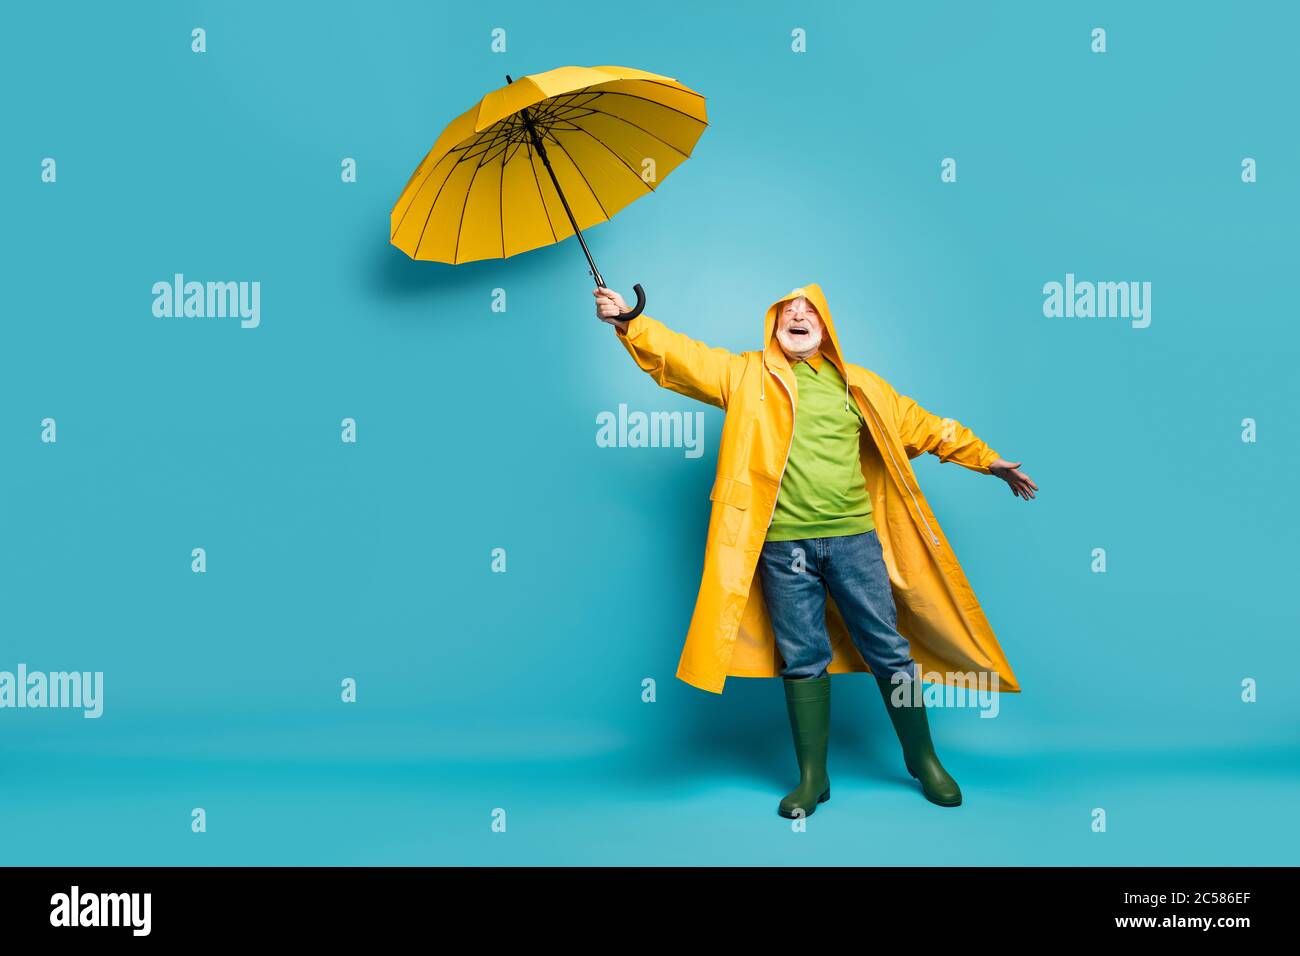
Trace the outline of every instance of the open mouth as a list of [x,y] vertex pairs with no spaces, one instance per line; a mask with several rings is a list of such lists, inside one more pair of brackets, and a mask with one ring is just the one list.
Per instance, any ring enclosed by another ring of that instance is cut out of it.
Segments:
[[803,326],[790,326],[787,331],[790,335],[799,335],[801,336],[809,334],[809,329]]

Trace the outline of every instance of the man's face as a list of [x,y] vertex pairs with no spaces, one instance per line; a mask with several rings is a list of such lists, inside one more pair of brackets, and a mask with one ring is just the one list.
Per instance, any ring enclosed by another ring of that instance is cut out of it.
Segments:
[[793,360],[805,359],[819,352],[823,337],[823,327],[818,313],[815,308],[806,298],[800,297],[786,303],[777,318],[776,335],[779,344],[787,357]]

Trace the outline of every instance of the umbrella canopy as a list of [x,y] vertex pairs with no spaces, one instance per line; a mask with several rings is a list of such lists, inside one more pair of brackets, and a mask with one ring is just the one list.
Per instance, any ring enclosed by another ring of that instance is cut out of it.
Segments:
[[[445,128],[409,180],[391,212],[391,243],[415,259],[455,263],[510,256],[559,241],[609,218],[632,201],[650,192],[689,155],[707,124],[704,97],[671,78],[626,67],[567,67],[526,76],[490,93]],[[594,276],[603,284],[588,253]]]

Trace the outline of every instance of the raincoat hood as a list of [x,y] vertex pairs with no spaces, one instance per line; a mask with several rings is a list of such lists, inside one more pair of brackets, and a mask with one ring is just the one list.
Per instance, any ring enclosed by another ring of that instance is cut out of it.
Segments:
[[775,333],[778,315],[788,302],[801,297],[806,298],[816,309],[824,326],[825,334],[822,345],[822,352],[833,357],[838,367],[843,365],[842,354],[830,310],[821,287],[814,282],[792,290],[771,304],[766,311],[764,321],[764,354],[774,349],[783,362],[788,365],[788,359],[776,339]]
[[[816,282],[794,289],[770,305],[765,315],[762,361],[765,368],[769,368],[773,361],[789,370],[791,364],[776,336],[777,319],[788,302],[802,297],[812,304],[820,317],[824,332],[820,352],[832,362],[845,380],[845,406],[847,411],[850,401],[845,364],[829,308],[821,288]],[[766,401],[766,374],[760,378],[760,399]]]

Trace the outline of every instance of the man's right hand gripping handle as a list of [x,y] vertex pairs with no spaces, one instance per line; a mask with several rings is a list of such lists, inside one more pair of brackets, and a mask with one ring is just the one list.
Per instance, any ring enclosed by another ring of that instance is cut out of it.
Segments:
[[596,314],[603,321],[615,326],[621,333],[626,334],[628,323],[640,313],[644,306],[644,294],[637,284],[638,304],[634,310],[629,310],[625,301],[619,293],[602,286],[595,289],[593,293],[596,303]]

